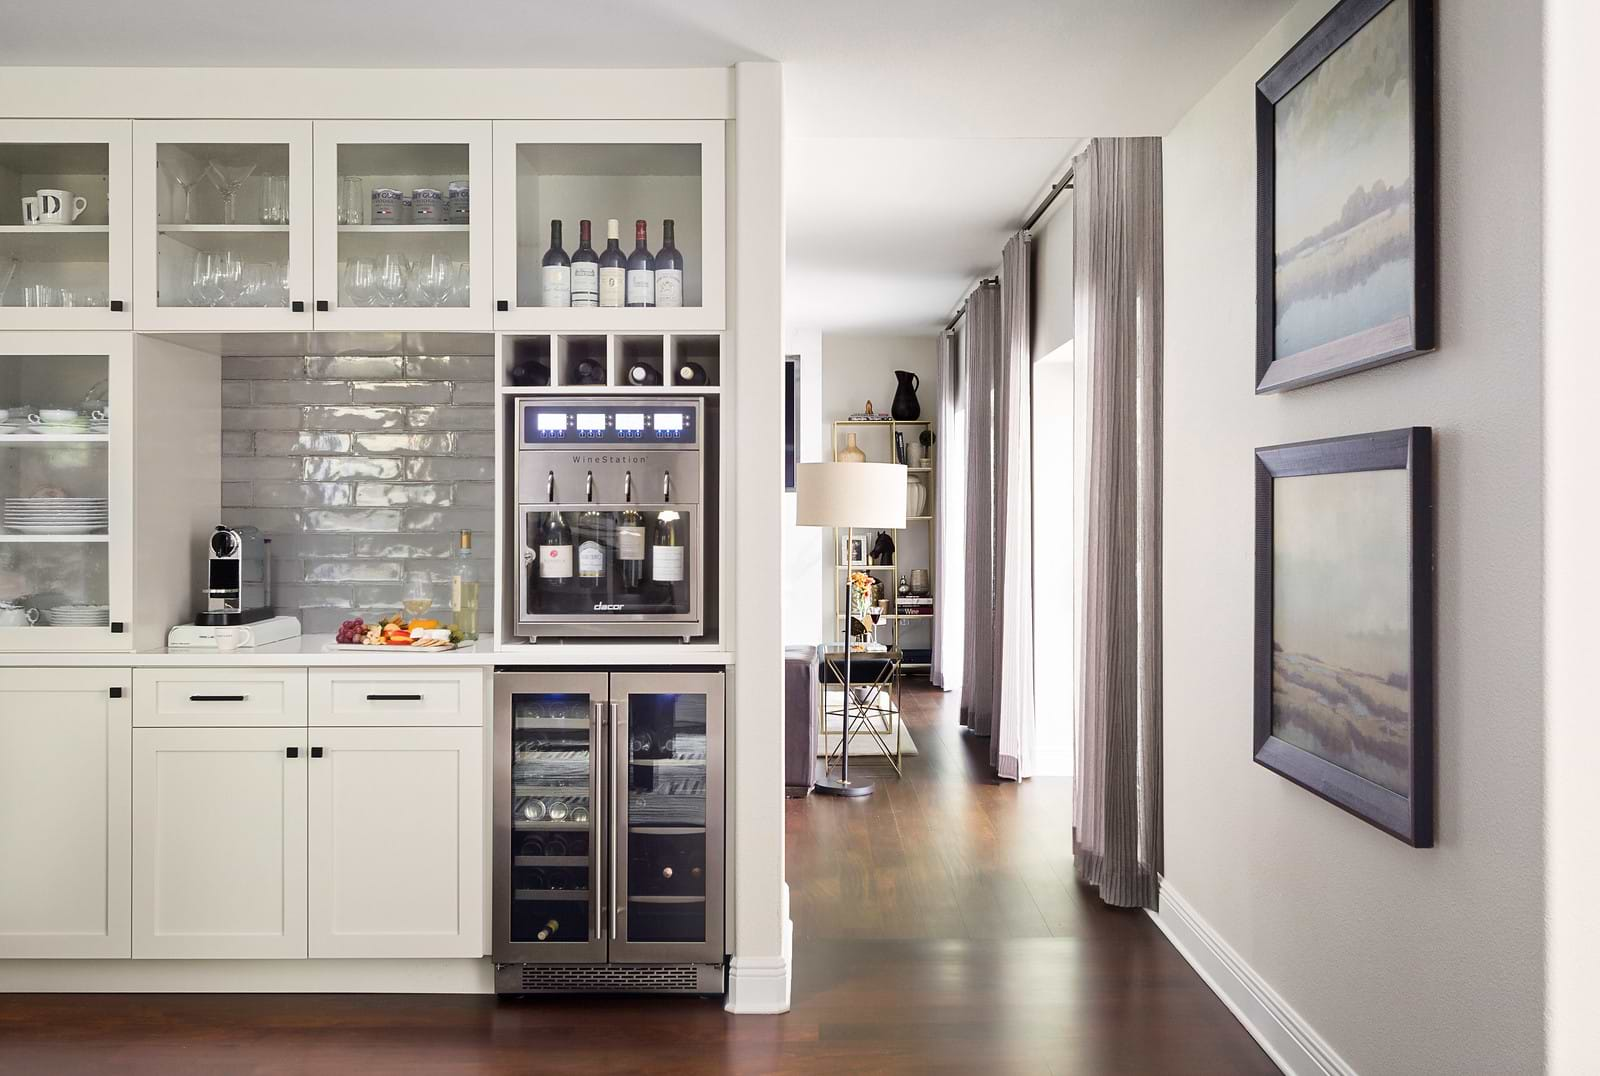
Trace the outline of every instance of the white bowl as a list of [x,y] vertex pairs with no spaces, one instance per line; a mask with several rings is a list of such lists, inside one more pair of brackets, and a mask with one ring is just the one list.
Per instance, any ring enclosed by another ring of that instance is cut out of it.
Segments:
[[62,409],[45,409],[38,412],[39,417],[43,422],[54,423],[62,423],[77,420],[81,417],[76,410]]

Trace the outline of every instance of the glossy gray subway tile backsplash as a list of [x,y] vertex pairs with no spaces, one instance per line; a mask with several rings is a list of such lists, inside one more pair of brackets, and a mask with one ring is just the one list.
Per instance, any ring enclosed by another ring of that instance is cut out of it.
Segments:
[[494,483],[494,366],[489,356],[346,356],[226,358],[223,368],[223,503],[226,522],[259,527],[273,541],[274,601],[281,612],[299,614],[306,632],[330,632],[350,616],[381,617],[397,612],[407,572],[424,571],[433,580],[435,611],[448,613],[450,568],[460,529],[473,531],[474,559],[483,582],[479,631],[491,631]]

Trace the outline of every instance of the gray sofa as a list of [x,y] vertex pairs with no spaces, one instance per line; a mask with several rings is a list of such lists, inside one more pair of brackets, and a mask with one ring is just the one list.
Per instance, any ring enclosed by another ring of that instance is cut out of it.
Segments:
[[800,797],[808,794],[815,778],[818,707],[817,648],[812,646],[785,647],[785,771],[786,795]]

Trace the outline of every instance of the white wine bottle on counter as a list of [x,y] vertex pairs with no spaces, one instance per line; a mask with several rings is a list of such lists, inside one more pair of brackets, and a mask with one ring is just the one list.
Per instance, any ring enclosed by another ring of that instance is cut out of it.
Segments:
[[451,610],[453,624],[462,642],[477,640],[478,635],[477,628],[479,609],[479,585],[476,568],[471,559],[472,551],[470,530],[461,530],[451,577]]
[[615,219],[607,219],[607,246],[600,256],[598,264],[598,286],[599,290],[598,305],[602,307],[624,307],[627,259],[619,247],[619,222]]

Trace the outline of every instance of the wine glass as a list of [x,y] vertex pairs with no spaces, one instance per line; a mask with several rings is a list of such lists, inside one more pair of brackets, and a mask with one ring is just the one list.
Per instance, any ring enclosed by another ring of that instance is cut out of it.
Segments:
[[274,288],[273,305],[287,308],[290,304],[289,292],[290,288],[289,277],[289,266],[287,261],[270,263]]
[[214,159],[208,162],[206,174],[222,195],[224,206],[224,224],[236,224],[235,203],[236,195],[243,184],[255,171],[256,165],[253,161],[242,164],[224,164]]
[[262,224],[281,225],[289,223],[288,210],[288,178],[284,176],[267,175],[262,177],[262,196],[261,219]]
[[277,285],[275,272],[270,264],[260,263],[251,263],[243,267],[243,286],[241,300],[241,305],[255,307],[263,307],[271,305],[271,295],[276,289]]
[[201,251],[195,257],[191,286],[191,290],[194,301],[200,306],[217,306],[223,298],[223,256],[221,252]]
[[423,302],[427,305],[437,307],[445,305],[451,296],[453,291],[455,268],[453,263],[446,255],[435,253],[417,270],[417,290]]
[[187,224],[192,223],[190,208],[190,196],[192,188],[200,181],[204,172],[195,160],[185,155],[181,157],[167,156],[161,159],[161,167],[182,191],[184,198],[183,218],[182,223]]
[[219,253],[218,269],[223,303],[228,306],[239,306],[245,290],[244,266],[242,261],[232,250],[226,250]]
[[409,275],[408,267],[402,255],[391,253],[383,255],[377,264],[376,275],[376,288],[380,306],[398,306],[406,293]]
[[447,305],[466,307],[468,303],[470,288],[470,267],[468,261],[463,260],[455,262],[450,296]]
[[432,578],[428,571],[408,571],[405,577],[405,583],[402,599],[402,605],[407,614],[413,619],[423,616],[432,605],[433,591]]
[[369,257],[358,257],[347,262],[347,272],[346,289],[353,305],[370,306],[377,304],[377,278],[375,262]]

